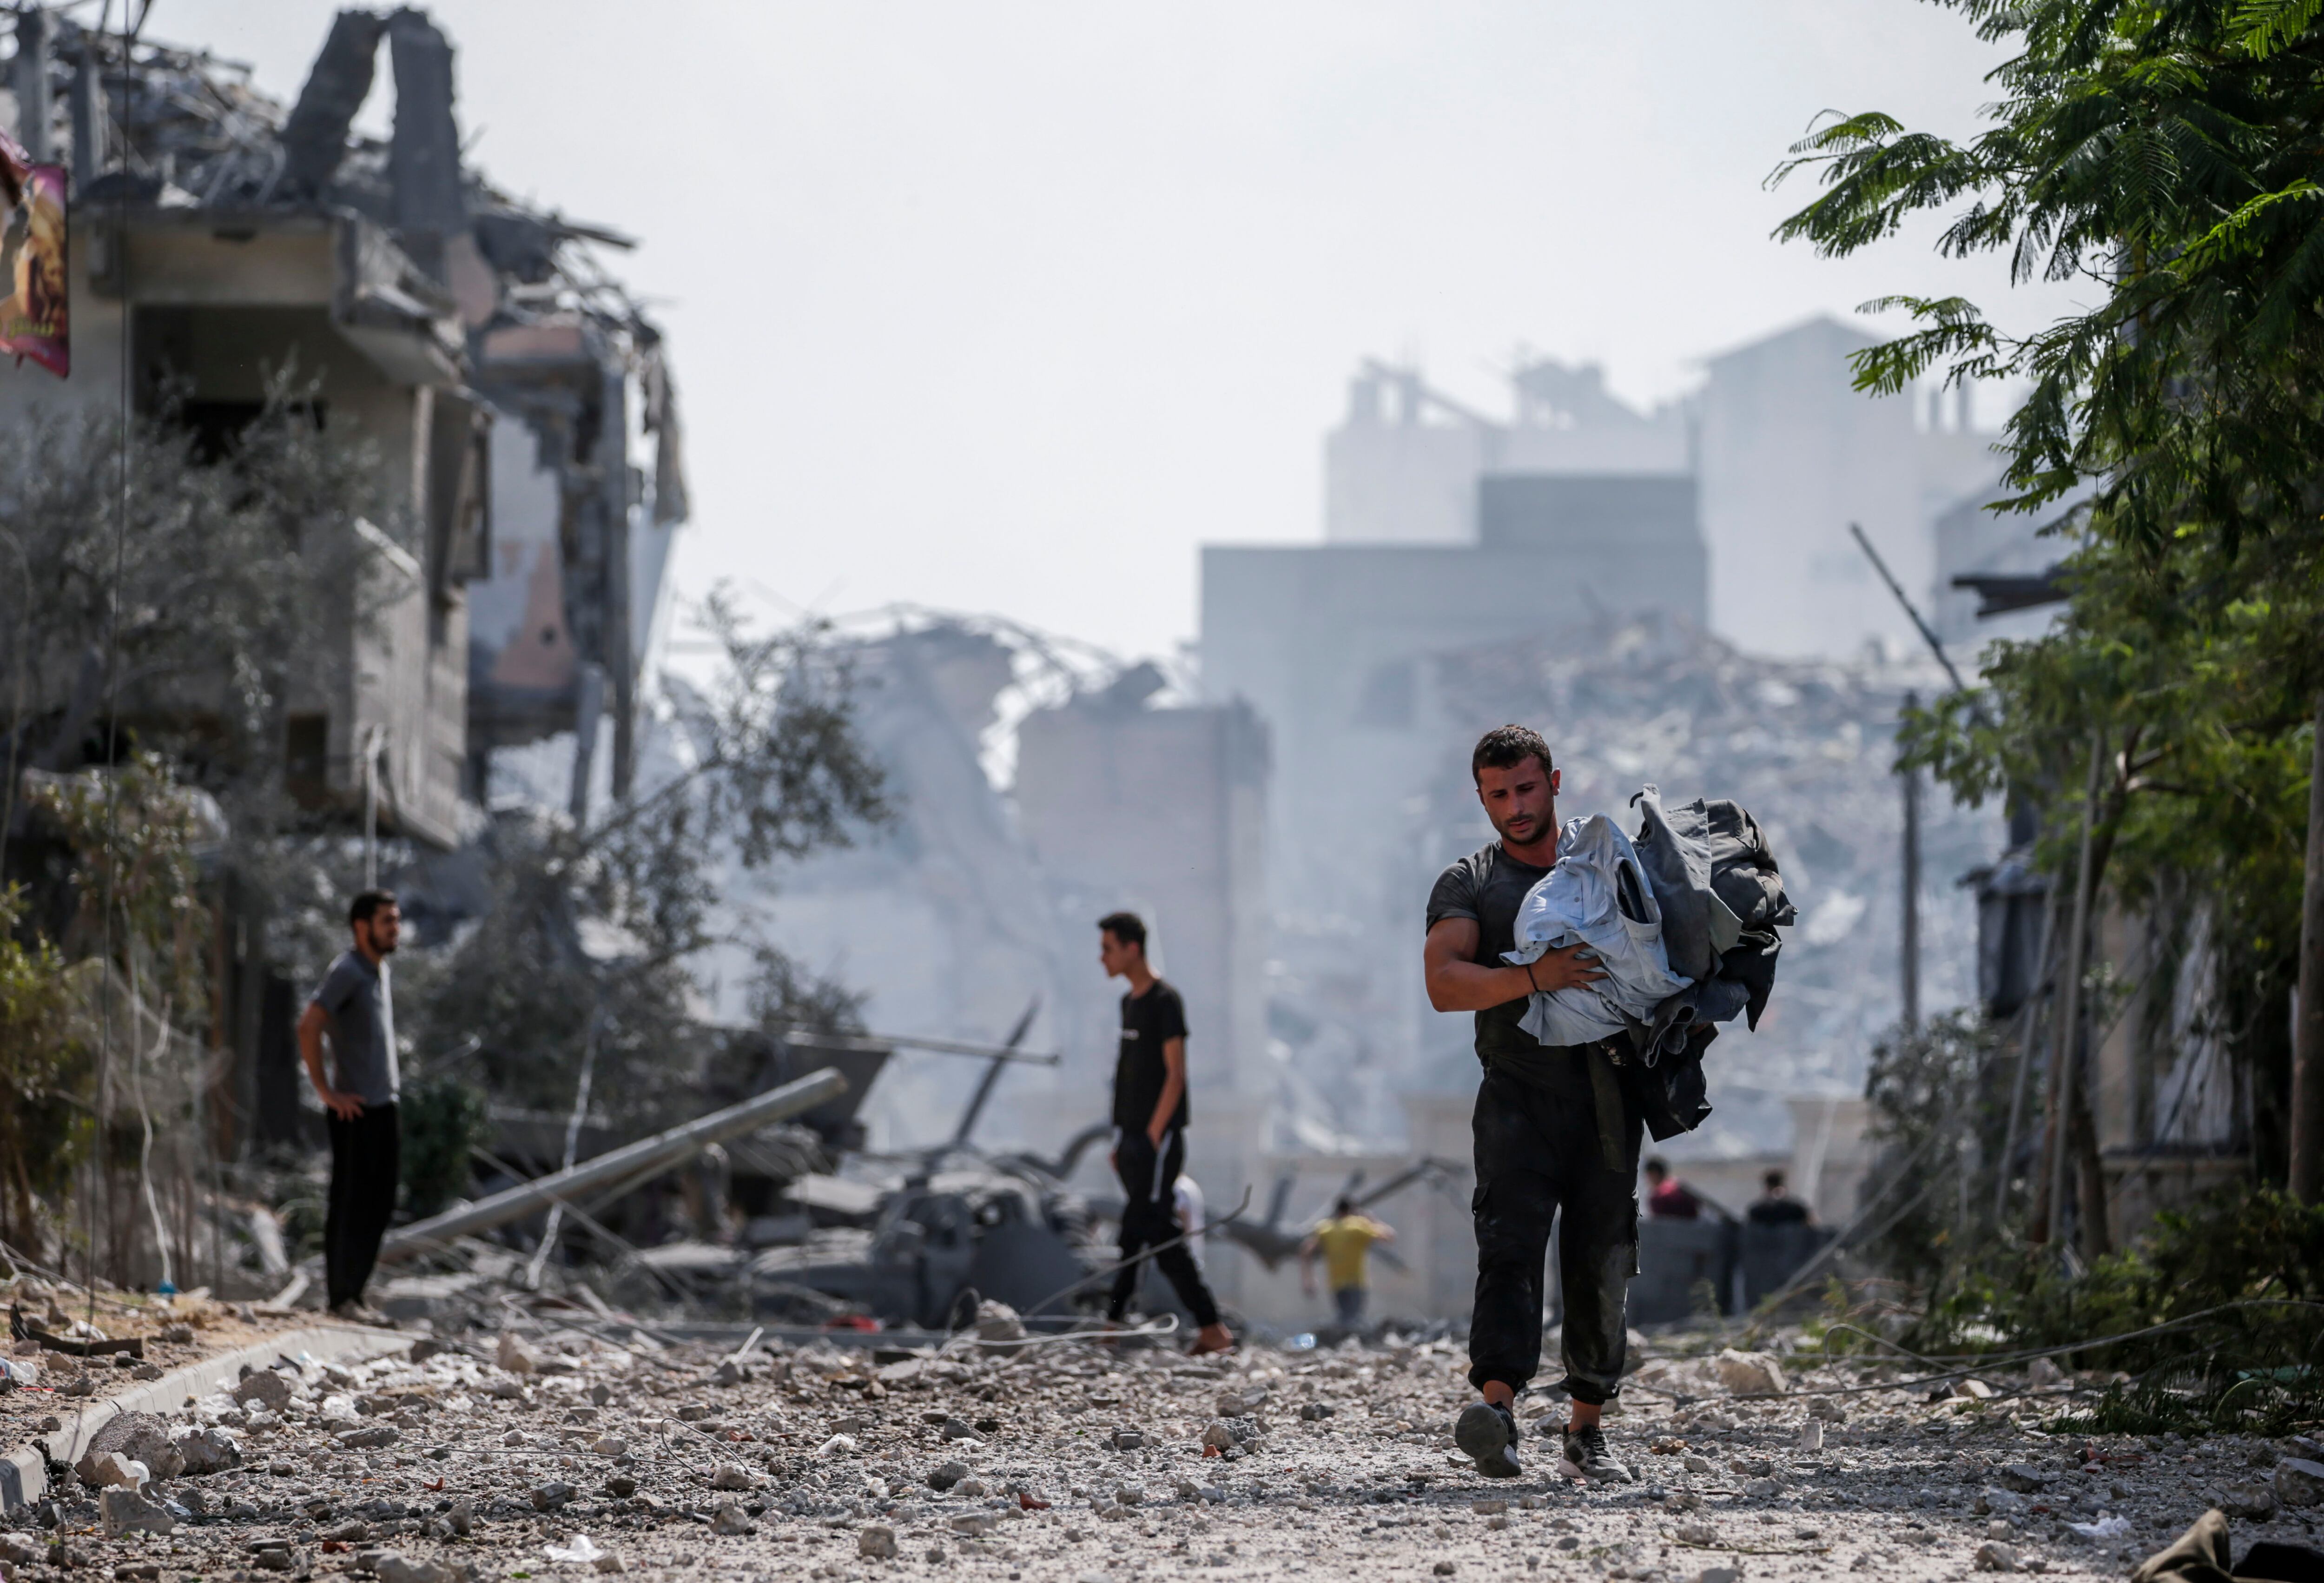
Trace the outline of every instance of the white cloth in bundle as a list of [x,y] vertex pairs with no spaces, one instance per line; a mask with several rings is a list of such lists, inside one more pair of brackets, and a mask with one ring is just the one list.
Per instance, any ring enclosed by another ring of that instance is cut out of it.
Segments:
[[1671,970],[1663,941],[1661,912],[1629,838],[1603,814],[1569,819],[1561,832],[1558,861],[1521,903],[1515,923],[1516,946],[1503,959],[1517,965],[1528,964],[1551,949],[1585,942],[1606,977],[1532,997],[1519,1026],[1545,1046],[1562,1046],[1590,1042],[1625,1032],[1624,1014],[1646,1022],[1663,999],[1689,986],[1692,980]]

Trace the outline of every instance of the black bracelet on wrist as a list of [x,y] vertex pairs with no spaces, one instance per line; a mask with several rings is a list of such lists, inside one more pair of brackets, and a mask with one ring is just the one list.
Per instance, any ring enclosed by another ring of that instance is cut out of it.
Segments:
[[1540,994],[1537,982],[1534,977],[1533,963],[1529,961],[1523,965],[1527,975],[1529,985],[1535,994]]

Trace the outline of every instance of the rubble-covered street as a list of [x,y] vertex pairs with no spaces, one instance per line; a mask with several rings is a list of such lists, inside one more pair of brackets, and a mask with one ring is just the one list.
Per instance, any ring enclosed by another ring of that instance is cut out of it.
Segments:
[[[1300,1350],[1246,1347],[1225,1360],[1189,1361],[1164,1346],[1028,1336],[991,1308],[978,1328],[922,1348],[784,1340],[664,1342],[611,1319],[527,1319],[456,1341],[346,1330],[363,1360],[285,1356],[161,1415],[124,1414],[88,1441],[78,1469],[33,1506],[12,1509],[2,1547],[14,1577],[243,1582],[270,1571],[432,1583],[576,1572],[857,1578],[948,1569],[1013,1581],[1213,1573],[1725,1580],[1843,1572],[1909,1579],[2015,1569],[2118,1577],[2215,1504],[2235,1518],[2237,1537],[2311,1541],[2324,1477],[2311,1442],[2052,1435],[2041,1429],[2084,1384],[2049,1367],[1935,1387],[1858,1361],[1819,1365],[1796,1330],[1738,1355],[1707,1333],[1646,1343],[1611,1437],[1636,1481],[1587,1488],[1554,1477],[1552,1442],[1534,1440],[1525,1478],[1489,1483],[1452,1449],[1451,1421],[1468,1397],[1457,1341]],[[8,1393],[12,1440],[32,1429],[27,1403],[59,1446],[112,1385],[76,1399],[48,1389],[80,1377],[78,1364],[17,1344],[41,1384]],[[1556,1405],[1535,1397],[1519,1412],[1538,1424]]]

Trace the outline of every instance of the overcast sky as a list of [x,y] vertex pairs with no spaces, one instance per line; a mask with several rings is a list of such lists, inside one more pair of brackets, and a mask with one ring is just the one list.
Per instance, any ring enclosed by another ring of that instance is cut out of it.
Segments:
[[[1980,293],[2024,325],[2067,301],[2055,288],[2006,302],[1999,270],[1934,261],[1923,233],[1845,264],[1769,241],[1770,228],[1812,190],[1762,190],[1768,171],[1820,109],[1880,107],[1941,132],[1971,126],[1995,60],[1953,13],[1912,0],[1686,0],[1654,6],[1355,0],[758,3],[444,0],[431,8],[458,47],[463,135],[502,187],[642,238],[622,265],[669,330],[688,421],[696,518],[679,556],[681,588],[728,577],[798,606],[840,615],[899,601],[1001,614],[1132,653],[1167,652],[1197,630],[1197,545],[1320,536],[1321,444],[1360,356],[1413,358],[1452,391],[1499,406],[1496,374],[1517,347],[1603,362],[1617,390],[1643,403],[1683,391],[1703,356],[1802,319],[1895,291]],[[261,87],[293,97],[335,8],[322,0],[157,0],[149,32],[254,62]],[[383,126],[392,100],[383,60],[369,121]]]

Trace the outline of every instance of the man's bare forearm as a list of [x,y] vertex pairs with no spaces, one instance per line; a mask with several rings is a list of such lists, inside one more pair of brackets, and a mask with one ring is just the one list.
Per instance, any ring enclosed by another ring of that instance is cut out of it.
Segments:
[[1148,1137],[1157,1144],[1169,1125],[1185,1091],[1185,1074],[1183,1040],[1175,1038],[1165,1041],[1166,1079],[1155,1110],[1147,1125]]
[[304,1067],[318,1095],[327,1098],[331,1095],[331,1088],[325,1073],[319,1030],[309,1018],[302,1017],[298,1031],[300,1048]]
[[1167,1129],[1175,1114],[1185,1087],[1182,1076],[1174,1072],[1167,1080],[1154,1113],[1148,1125],[1148,1136],[1157,1141]]
[[1427,976],[1427,990],[1432,1007],[1440,1012],[1479,1011],[1527,998],[1535,988],[1524,967],[1489,967],[1469,961],[1456,960],[1433,966]]

